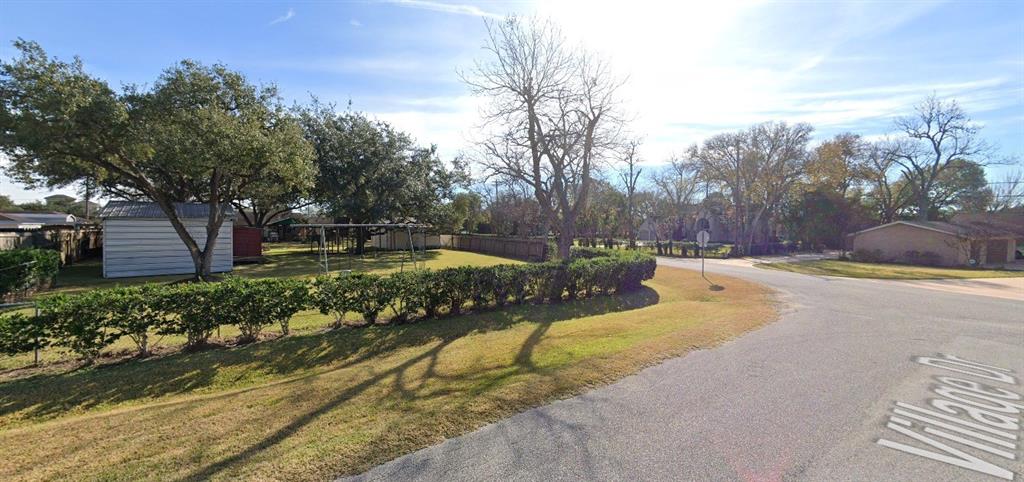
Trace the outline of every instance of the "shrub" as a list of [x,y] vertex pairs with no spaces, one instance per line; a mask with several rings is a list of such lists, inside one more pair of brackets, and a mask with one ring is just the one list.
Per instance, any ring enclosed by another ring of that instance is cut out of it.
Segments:
[[214,308],[224,314],[220,324],[231,324],[237,326],[241,332],[239,342],[251,342],[257,340],[263,329],[274,323],[280,324],[283,334],[288,334],[288,322],[293,315],[308,304],[308,289],[304,281],[289,279],[259,279],[230,278],[215,285],[215,299],[225,306]]
[[46,287],[51,284],[59,269],[60,257],[57,251],[31,248],[0,251],[0,300],[5,299],[12,293]]
[[942,264],[943,260],[942,256],[936,253],[930,251],[926,251],[921,253],[919,260],[920,264],[927,266],[938,266]]
[[395,314],[394,320],[399,322],[408,320],[421,309],[424,300],[421,296],[434,289],[427,284],[425,289],[415,285],[424,278],[423,270],[395,273],[381,280],[390,300],[388,304]]
[[254,280],[231,277],[219,283],[200,282],[171,285],[149,285],[93,291],[79,295],[56,295],[39,300],[40,317],[13,314],[0,317],[0,353],[18,353],[51,344],[69,349],[90,361],[96,358],[102,350],[123,335],[133,339],[141,357],[149,354],[149,333],[185,335],[187,350],[206,344],[216,328],[225,324],[236,325],[241,332],[239,341],[255,341],[265,327],[278,322],[286,335],[290,318],[309,305],[334,316],[336,326],[341,325],[347,312],[359,312],[367,324],[377,323],[380,312],[389,306],[395,312],[394,320],[407,320],[421,310],[434,317],[443,305],[456,314],[470,298],[479,309],[493,301],[499,306],[511,301],[519,304],[532,296],[536,302],[563,300],[567,292],[570,297],[636,290],[642,286],[642,281],[653,277],[656,268],[655,257],[635,251],[577,248],[569,260],[523,265],[501,265],[489,267],[459,267],[436,270],[417,270],[389,275],[359,274],[317,277],[312,288],[305,281],[290,279],[268,279]]
[[644,280],[652,279],[655,274],[657,266],[656,260],[652,256],[634,252],[620,259],[621,264],[618,268],[622,272],[616,272],[613,279],[617,280],[616,291],[621,292],[628,292],[635,291],[641,288]]
[[575,298],[581,290],[587,296],[591,296],[595,284],[595,264],[594,260],[586,258],[574,259],[567,267],[569,280],[568,285],[568,293],[570,299]]
[[109,326],[102,290],[72,296],[60,294],[44,298],[37,302],[41,315],[50,327],[54,345],[69,349],[87,361],[92,362],[102,350],[120,337],[120,333]]
[[382,276],[371,274],[361,274],[357,273],[318,277],[314,284],[315,291],[312,297],[313,303],[324,314],[332,314],[335,318],[335,327],[342,326],[346,312],[355,312],[361,314],[366,323],[375,323],[380,312],[392,302],[392,291],[390,286],[385,286],[386,282]]
[[612,250],[588,248],[575,248],[573,252],[574,261],[570,265],[570,271],[578,289],[582,290],[589,296],[596,292],[610,293],[613,289],[617,292],[635,291],[642,286],[642,281],[653,278],[656,268],[656,259],[651,255],[634,250]]
[[858,262],[877,263],[883,261],[883,253],[878,249],[873,250],[857,249],[851,255],[851,260]]
[[344,317],[347,312],[354,312],[358,310],[353,295],[349,289],[349,285],[343,282],[342,278],[348,275],[336,276],[325,275],[317,277],[313,284],[313,291],[311,297],[311,303],[323,314],[331,314],[334,318],[334,328],[341,327],[344,321]]
[[48,345],[48,339],[49,335],[46,323],[42,317],[31,316],[15,312],[6,314],[0,314],[0,354],[15,355],[44,348]]
[[140,286],[116,288],[94,292],[107,318],[106,322],[108,326],[122,336],[127,336],[136,344],[138,356],[145,357],[150,354],[150,347],[148,341],[149,331],[163,324],[165,315],[159,302],[161,291],[167,289],[163,286],[148,284]]
[[473,268],[467,267],[453,267],[451,268],[445,268],[437,271],[437,278],[438,284],[437,288],[443,291],[451,314],[459,314],[464,303],[472,297],[473,283]]
[[550,261],[538,265],[534,265],[533,275],[535,276],[534,288],[535,290],[534,295],[537,302],[545,300],[554,301],[558,301],[562,300],[563,296],[569,285],[568,263],[560,261]]
[[283,279],[273,279],[261,280],[265,288],[265,296],[272,298],[274,302],[268,303],[267,310],[271,322],[280,324],[282,335],[289,335],[289,320],[297,313],[311,305],[309,286],[307,282],[302,280],[282,278]]
[[391,301],[391,290],[381,275],[360,273],[339,277],[343,284],[342,288],[350,293],[355,310],[361,314],[368,325],[376,322],[379,314]]
[[936,266],[942,263],[942,258],[939,254],[929,251],[920,252],[916,250],[909,250],[904,253],[904,258],[907,263],[916,265],[931,266]]
[[274,300],[267,293],[266,284],[259,281],[234,277],[230,277],[211,286],[211,302],[218,305],[211,310],[222,313],[218,320],[218,325],[235,325],[240,331],[238,343],[249,343],[257,340],[262,330],[272,322],[269,315],[270,308]]
[[224,289],[216,289],[218,283],[200,282],[177,284],[159,292],[159,306],[161,310],[174,314],[156,331],[160,334],[173,334],[186,336],[186,349],[194,349],[204,346],[217,328],[222,324],[222,320],[229,322],[236,320],[231,311],[233,307],[229,300],[221,298],[228,290]]
[[471,296],[475,309],[481,309],[489,304],[491,300],[496,298],[495,290],[497,285],[497,267],[480,267],[472,269],[471,274]]
[[494,267],[495,278],[494,281],[494,298],[497,305],[501,306],[507,303],[511,297],[514,303],[519,304],[523,302],[527,296],[531,271],[530,266],[526,265],[499,265]]
[[423,309],[426,317],[433,317],[437,315],[439,308],[445,304],[448,300],[446,293],[440,286],[440,272],[423,269],[403,273],[403,295],[407,303],[414,305],[417,309]]

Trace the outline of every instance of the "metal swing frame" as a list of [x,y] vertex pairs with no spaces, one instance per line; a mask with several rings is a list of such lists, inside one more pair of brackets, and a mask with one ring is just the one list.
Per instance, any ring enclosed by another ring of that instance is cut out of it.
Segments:
[[[413,235],[413,229],[419,229],[423,235],[423,250],[426,251],[426,229],[431,228],[429,224],[409,223],[371,223],[367,224],[357,223],[326,223],[322,224],[294,224],[289,228],[312,228],[318,231],[320,240],[318,250],[319,274],[329,274],[329,256],[326,233],[328,229],[355,228],[363,229],[372,228],[405,229],[408,235],[410,260],[415,270],[416,264],[415,245]],[[404,270],[404,262],[400,269]],[[423,260],[425,264],[425,255]]]

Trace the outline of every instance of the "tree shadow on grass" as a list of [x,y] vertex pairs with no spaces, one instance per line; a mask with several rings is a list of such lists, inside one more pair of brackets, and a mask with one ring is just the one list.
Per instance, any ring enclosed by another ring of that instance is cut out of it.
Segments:
[[[327,370],[345,368],[400,349],[441,341],[441,347],[467,335],[505,329],[519,322],[538,322],[537,333],[531,334],[516,362],[527,363],[532,350],[552,322],[640,308],[658,303],[659,297],[656,291],[646,286],[637,292],[552,304],[511,306],[493,310],[391,326],[377,326],[356,330],[340,330],[317,334],[295,336],[247,346],[194,353],[185,353],[101,368],[91,368],[68,373],[40,375],[0,384],[0,419],[18,412],[16,419],[41,419],[57,417],[70,410],[81,410],[173,395],[231,390],[226,396],[274,382],[286,382],[289,377],[315,376]],[[367,387],[362,384],[339,393],[340,402],[358,393]],[[409,361],[416,364],[424,359],[418,358]]]
[[[394,377],[394,391],[404,398],[433,398],[453,394],[457,389],[435,390],[428,394],[417,393],[429,380],[449,378],[436,373],[435,368],[443,350],[458,339],[469,334],[506,328],[520,321],[536,322],[537,326],[527,337],[515,358],[514,369],[495,377],[489,368],[480,368],[476,377],[491,379],[488,384],[493,385],[518,373],[536,371],[532,358],[533,351],[554,322],[582,317],[641,308],[658,303],[659,296],[652,288],[644,287],[638,292],[620,296],[594,298],[553,305],[539,305],[515,307],[510,309],[437,321],[446,324],[437,333],[427,337],[423,342],[438,341],[436,345],[392,368],[376,373],[370,378],[343,390],[330,400],[303,414],[265,438],[234,454],[204,467],[179,480],[206,480],[226,470],[244,464],[252,458],[280,443],[321,416],[331,411],[387,378]],[[406,371],[422,362],[428,363],[425,372],[419,379],[418,387],[406,387]],[[413,331],[432,330],[431,322],[403,327]],[[374,355],[366,354],[355,359],[364,360]]]

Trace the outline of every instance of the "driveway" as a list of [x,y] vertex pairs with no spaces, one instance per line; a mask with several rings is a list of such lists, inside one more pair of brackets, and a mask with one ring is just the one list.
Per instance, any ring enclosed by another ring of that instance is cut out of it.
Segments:
[[[356,478],[365,480],[835,480],[1004,480],[1024,474],[1019,424],[1024,404],[1018,397],[1024,363],[1024,301],[918,287],[913,284],[810,276],[707,260],[708,278],[722,273],[758,281],[776,289],[783,304],[781,320],[724,345],[671,360],[589,393],[528,411],[398,459]],[[699,269],[700,261],[659,259],[659,264]],[[985,423],[966,416],[969,409]]]

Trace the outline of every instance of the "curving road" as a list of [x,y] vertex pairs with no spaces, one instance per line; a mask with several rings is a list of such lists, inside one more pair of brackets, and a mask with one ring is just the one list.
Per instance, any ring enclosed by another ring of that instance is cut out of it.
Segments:
[[[784,304],[781,320],[715,349],[700,351],[666,362],[589,393],[524,412],[471,433],[394,460],[356,478],[364,480],[785,480],[1020,480],[1024,473],[1020,423],[1024,400],[1014,400],[1024,389],[1024,289],[1016,299],[933,289],[906,283],[807,276],[708,260],[709,279],[719,273],[753,280],[775,288]],[[659,264],[699,269],[699,261],[659,259]],[[981,420],[971,419],[968,408]]]

